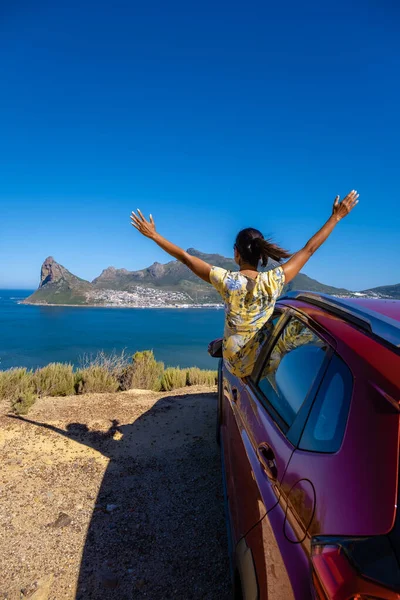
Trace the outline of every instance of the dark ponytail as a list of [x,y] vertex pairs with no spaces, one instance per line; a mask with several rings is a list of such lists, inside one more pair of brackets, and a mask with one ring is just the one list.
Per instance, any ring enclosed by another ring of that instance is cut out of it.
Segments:
[[256,268],[260,260],[262,261],[262,266],[266,266],[269,259],[279,262],[291,256],[288,252],[277,245],[270,240],[265,239],[260,231],[252,228],[248,228],[239,232],[236,239],[235,246],[242,259],[252,266]]

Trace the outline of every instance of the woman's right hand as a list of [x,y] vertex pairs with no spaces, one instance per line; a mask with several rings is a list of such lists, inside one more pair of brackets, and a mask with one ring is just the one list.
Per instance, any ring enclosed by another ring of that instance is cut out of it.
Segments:
[[336,196],[333,206],[332,215],[337,221],[339,221],[350,213],[352,209],[356,206],[358,202],[359,195],[356,190],[352,190],[340,203],[340,197]]
[[310,258],[326,240],[332,232],[339,221],[343,218],[348,215],[358,202],[358,191],[352,190],[340,203],[338,195],[334,202],[331,216],[325,224],[307,243],[301,250],[296,253],[282,266],[285,277],[285,282],[289,283],[300,271]]

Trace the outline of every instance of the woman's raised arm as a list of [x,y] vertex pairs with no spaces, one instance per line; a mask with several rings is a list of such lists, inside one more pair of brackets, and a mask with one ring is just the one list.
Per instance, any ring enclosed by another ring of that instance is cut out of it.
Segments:
[[359,195],[354,189],[346,196],[342,202],[339,201],[339,196],[336,197],[333,206],[332,215],[324,225],[307,243],[301,250],[296,253],[285,263],[282,266],[285,276],[285,282],[288,283],[296,276],[307,262],[320,246],[324,243],[340,220],[349,214],[351,210],[355,207],[358,202]]
[[210,283],[210,277],[211,265],[200,259],[189,254],[184,250],[164,238],[156,232],[155,223],[151,214],[148,222],[140,211],[141,210],[137,209],[138,217],[133,211],[131,215],[131,224],[143,235],[151,239],[159,245],[163,250],[187,266],[193,273],[206,282]]

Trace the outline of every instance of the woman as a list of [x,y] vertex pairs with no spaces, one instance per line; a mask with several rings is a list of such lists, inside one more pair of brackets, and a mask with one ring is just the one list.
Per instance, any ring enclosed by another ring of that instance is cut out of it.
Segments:
[[[148,222],[139,209],[131,215],[132,224],[140,233],[156,242],[160,247],[188,267],[200,278],[214,286],[224,300],[226,314],[223,347],[223,356],[225,365],[230,372],[240,377],[248,376],[252,371],[260,349],[269,330],[264,326],[272,315],[276,301],[281,294],[285,283],[289,283],[300,271],[314,253],[326,240],[340,220],[347,216],[358,202],[358,193],[353,190],[340,203],[338,195],[335,199],[331,216],[323,226],[307,243],[304,247],[292,256],[277,245],[265,239],[260,231],[250,228],[239,231],[234,246],[234,258],[239,267],[238,273],[210,265],[173,244],[156,232],[154,221],[151,215]],[[269,258],[279,263],[284,259],[288,259],[284,264],[266,272],[258,272],[259,263],[266,267]]]

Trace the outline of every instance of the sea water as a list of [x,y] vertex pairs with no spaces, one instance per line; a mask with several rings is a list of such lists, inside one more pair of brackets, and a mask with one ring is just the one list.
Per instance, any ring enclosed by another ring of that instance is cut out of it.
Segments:
[[207,354],[208,342],[222,335],[224,314],[223,310],[213,309],[151,309],[37,306],[19,304],[22,300],[31,294],[33,290],[0,290],[0,370],[18,366],[36,368],[52,362],[70,362],[79,367],[83,355],[95,355],[99,350],[120,352],[125,349],[125,353],[132,354],[136,351],[152,349],[157,359],[169,366],[198,366],[202,368],[216,368],[218,362]]

